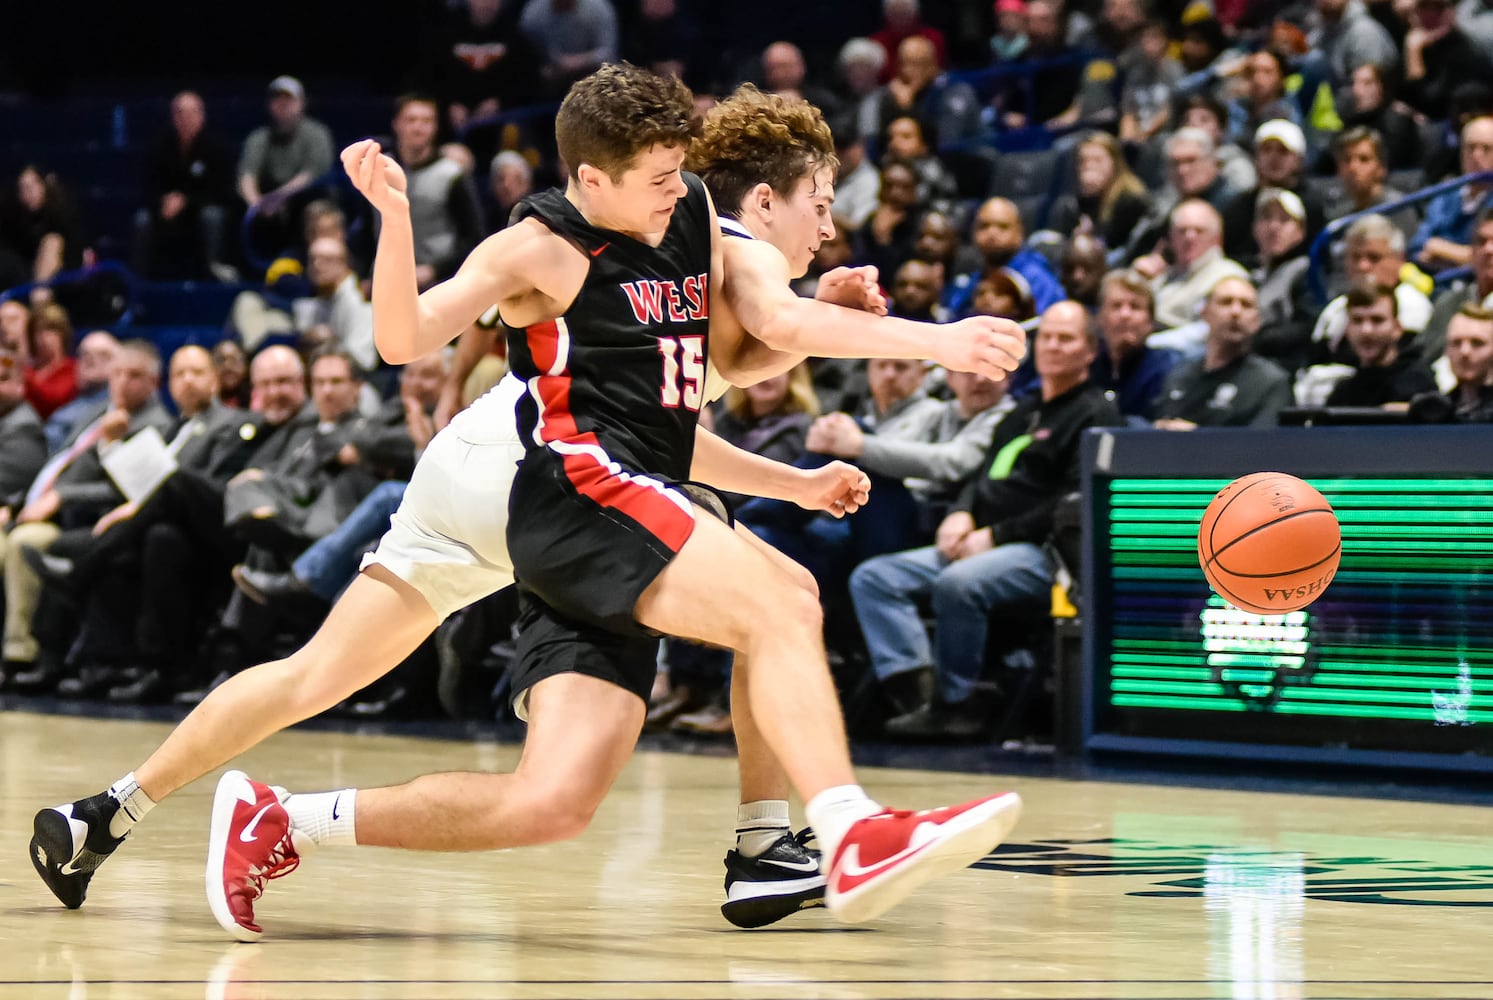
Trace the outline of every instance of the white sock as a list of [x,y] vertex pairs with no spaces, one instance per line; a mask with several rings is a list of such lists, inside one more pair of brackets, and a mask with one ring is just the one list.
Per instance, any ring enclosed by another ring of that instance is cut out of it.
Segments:
[[356,844],[354,821],[357,789],[348,788],[337,791],[303,794],[292,794],[284,803],[296,832],[305,836],[317,845],[330,844]]
[[814,830],[827,866],[844,835],[855,822],[882,811],[882,806],[870,799],[859,785],[844,785],[829,788],[821,792],[806,804],[805,810],[810,824]]
[[758,800],[739,804],[736,821],[737,851],[746,858],[754,858],[764,854],[784,833],[791,832],[789,821],[789,803],[785,800]]
[[134,772],[130,772],[110,786],[108,793],[120,806],[110,821],[109,832],[110,836],[117,838],[125,836],[157,804],[149,798],[136,781]]

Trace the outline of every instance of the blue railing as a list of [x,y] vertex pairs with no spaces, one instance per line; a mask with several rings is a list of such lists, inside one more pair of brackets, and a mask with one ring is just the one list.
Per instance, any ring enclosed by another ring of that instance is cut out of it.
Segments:
[[[1328,248],[1335,238],[1360,219],[1368,215],[1391,215],[1399,210],[1429,201],[1447,192],[1458,190],[1472,183],[1493,183],[1493,171],[1465,175],[1425,188],[1399,199],[1339,218],[1327,225],[1312,243],[1309,253],[1309,282],[1313,292],[1323,303],[1328,300],[1326,279],[1323,264]],[[1438,275],[1439,281],[1465,273],[1466,268],[1454,271],[1445,271]],[[1485,196],[1479,208],[1486,206],[1493,197],[1493,189]]]
[[475,119],[469,120],[457,135],[458,141],[464,141],[470,133],[476,130],[513,123],[520,123],[531,119],[544,117],[553,118],[559,108],[559,103],[549,103],[522,107]]
[[119,277],[125,288],[125,302],[116,325],[127,326],[133,321],[133,313],[137,297],[137,278],[131,270],[119,261],[104,260],[87,267],[58,272],[48,280],[30,282],[0,291],[0,301],[15,299],[29,300],[33,291],[38,288],[56,289],[61,286],[82,283],[95,276],[108,274]]
[[[261,213],[258,205],[248,207],[241,220],[239,230],[241,249],[250,273],[258,273],[261,277],[268,269],[273,260],[262,256],[254,244],[252,236],[252,226]],[[351,184],[340,164],[307,183],[292,199],[299,197],[303,192],[318,190],[328,191],[341,187],[351,188]]]

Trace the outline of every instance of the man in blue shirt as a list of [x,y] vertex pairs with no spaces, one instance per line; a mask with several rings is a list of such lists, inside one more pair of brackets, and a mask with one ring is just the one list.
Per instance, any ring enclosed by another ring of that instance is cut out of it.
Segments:
[[946,289],[943,304],[957,319],[969,315],[976,284],[984,274],[1002,269],[1027,288],[1039,314],[1065,297],[1063,288],[1042,256],[1024,248],[1025,235],[1021,217],[1015,205],[1007,199],[996,197],[983,203],[976,214],[972,236],[974,245],[983,259],[981,269],[957,276]]
[[1132,270],[1110,272],[1102,282],[1099,299],[1098,325],[1100,330],[1099,348],[1090,373],[1091,383],[1110,391],[1114,402],[1127,421],[1148,426],[1154,418],[1156,405],[1168,375],[1181,358],[1175,351],[1148,346],[1146,340],[1154,329],[1154,296],[1148,282]]
[[[1461,189],[1445,192],[1428,203],[1425,219],[1412,241],[1410,249],[1412,258],[1431,271],[1467,266],[1472,260],[1470,245],[1474,219],[1491,191],[1487,184],[1472,184]],[[1460,155],[1463,175],[1493,171],[1493,117],[1478,117],[1467,123],[1462,129]]]

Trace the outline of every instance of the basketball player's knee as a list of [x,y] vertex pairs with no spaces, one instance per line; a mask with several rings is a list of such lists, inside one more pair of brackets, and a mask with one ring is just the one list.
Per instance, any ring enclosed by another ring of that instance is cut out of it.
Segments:
[[796,562],[790,562],[785,570],[796,588],[809,594],[817,604],[820,600],[820,592],[818,582],[810,571]]
[[316,659],[303,647],[285,658],[265,664],[255,669],[275,671],[283,677],[290,708],[305,719],[327,710],[352,694],[354,690],[345,690],[347,684],[338,682],[338,675],[333,671],[315,669]]
[[540,821],[539,827],[544,831],[544,839],[549,842],[573,839],[581,835],[588,827],[601,801],[601,796],[591,794],[588,789],[549,787],[537,792],[530,803],[535,815]]
[[818,595],[817,587],[811,590],[793,586],[785,586],[777,589],[775,596],[775,607],[772,613],[775,622],[782,627],[796,627],[819,635],[823,627],[823,610]]

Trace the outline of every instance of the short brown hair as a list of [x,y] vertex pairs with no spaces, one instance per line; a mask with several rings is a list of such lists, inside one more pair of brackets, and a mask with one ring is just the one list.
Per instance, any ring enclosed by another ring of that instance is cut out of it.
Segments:
[[721,212],[735,215],[749,191],[759,183],[766,183],[777,193],[788,196],[799,179],[812,176],[825,166],[834,171],[838,166],[833,137],[818,108],[805,101],[764,93],[748,83],[706,113],[700,136],[691,144],[685,167],[701,176]]
[[320,361],[328,359],[339,359],[347,366],[352,381],[359,382],[364,381],[364,371],[350,352],[341,347],[328,345],[318,347],[312,351],[304,366],[308,372]]
[[1365,126],[1357,126],[1349,129],[1340,134],[1334,143],[1336,157],[1342,158],[1346,153],[1348,149],[1363,143],[1369,143],[1372,147],[1376,159],[1382,164],[1387,163],[1383,140],[1381,134],[1375,129]]
[[582,162],[605,172],[614,182],[634,164],[638,154],[655,145],[687,147],[700,128],[693,114],[693,95],[677,78],[664,77],[625,62],[608,64],[572,85],[555,118],[556,146],[571,178],[577,177]]
[[1346,308],[1350,309],[1371,307],[1382,300],[1389,299],[1397,314],[1398,305],[1394,287],[1369,280],[1354,284],[1346,295]]

